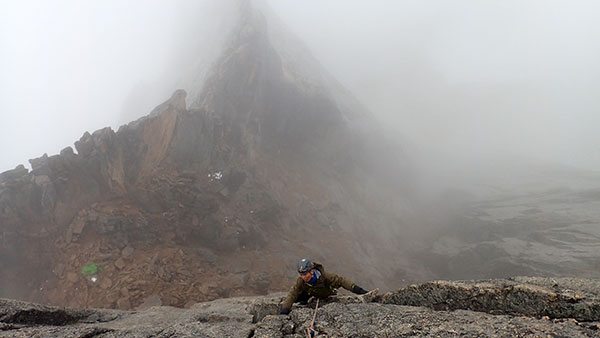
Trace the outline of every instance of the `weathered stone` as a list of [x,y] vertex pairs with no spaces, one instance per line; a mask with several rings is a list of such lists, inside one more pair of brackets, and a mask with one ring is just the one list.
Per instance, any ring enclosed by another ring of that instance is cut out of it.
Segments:
[[120,270],[122,270],[126,265],[126,264],[123,258],[118,258],[114,263],[115,267]]
[[120,298],[119,292],[117,291],[112,291],[106,295],[105,300],[106,298],[106,303],[110,305],[110,307],[112,307],[116,305],[116,301]]
[[121,252],[122,257],[126,258],[130,257],[133,253],[134,252],[134,248],[127,246]]
[[154,306],[160,306],[162,305],[162,301],[159,295],[154,294],[144,299],[143,303],[136,308],[138,310],[144,310]]
[[70,156],[74,155],[74,151],[73,151],[72,147],[68,146],[60,151],[60,155],[63,156]]
[[85,224],[85,220],[81,218],[77,218],[75,222],[73,223],[71,227],[72,229],[72,233],[76,235],[80,235],[82,233],[86,223]]
[[48,156],[45,152],[41,157],[33,159],[30,159],[29,162],[30,163],[32,167],[32,171],[37,171],[37,170],[42,168],[47,162],[49,157]]
[[51,181],[48,175],[40,175],[38,176],[34,176],[34,181],[36,185],[44,185],[50,183]]
[[98,218],[98,213],[96,211],[92,210],[88,213],[88,221],[92,222],[96,222]]
[[69,227],[66,232],[66,234],[65,239],[66,243],[70,243],[73,239],[73,235],[72,228]]
[[131,309],[131,305],[130,301],[128,297],[123,297],[119,299],[118,299],[116,305],[118,309],[127,310]]
[[73,283],[77,283],[80,279],[79,275],[78,274],[73,272],[69,272],[68,274],[67,272],[66,278],[69,282]]
[[65,264],[61,263],[58,263],[54,268],[52,271],[57,277],[61,277],[63,273],[65,268]]
[[[383,303],[390,303],[399,305],[428,306],[437,310],[451,310],[464,309],[487,312],[497,314],[521,314],[538,317],[547,316],[551,318],[573,318],[585,321],[594,321],[600,319],[600,304],[597,291],[582,289],[576,292],[570,289],[578,286],[568,279],[562,279],[562,288],[558,289],[560,285],[553,279],[552,287],[545,286],[540,282],[540,278],[534,280],[539,284],[523,283],[528,280],[521,278],[519,282],[511,280],[492,280],[469,282],[438,281],[409,286],[405,288],[382,296]],[[598,283],[591,280],[587,284],[598,285]],[[580,296],[586,292],[588,296]]]
[[90,133],[86,131],[83,135],[79,140],[75,142],[75,147],[77,151],[80,156],[86,157],[90,155],[93,149],[93,142]]
[[130,295],[129,289],[126,287],[122,287],[120,290],[120,294],[124,297],[128,298]]
[[[152,306],[137,312],[113,310],[84,310],[51,307],[0,299],[0,328],[6,328],[12,337],[49,336],[56,337],[87,336],[96,335],[112,337],[147,337],[164,335],[182,337],[270,337],[299,338],[306,337],[306,329],[312,325],[315,302],[311,302],[306,306],[294,305],[290,316],[278,316],[278,308],[284,294],[264,297],[246,297],[223,299],[195,304],[187,309],[159,306]],[[446,311],[436,311],[420,306],[415,307],[380,303],[363,303],[360,296],[336,296],[321,302],[312,328],[316,331],[317,336],[338,337],[504,337],[524,336],[537,337],[597,337],[597,323],[581,323],[573,319],[551,320],[519,315],[492,315],[487,313],[464,310]],[[116,306],[121,309],[130,309],[131,300],[124,296],[116,301]],[[157,297],[153,295],[147,299],[146,305],[156,301]],[[450,290],[449,297],[461,297],[460,293]]]
[[100,280],[99,286],[103,289],[108,289],[113,285],[112,280],[107,277],[101,277]]
[[28,173],[29,171],[21,164],[22,165],[18,165],[15,169],[10,170],[0,173],[0,182],[2,182],[10,180],[15,180],[20,178]]

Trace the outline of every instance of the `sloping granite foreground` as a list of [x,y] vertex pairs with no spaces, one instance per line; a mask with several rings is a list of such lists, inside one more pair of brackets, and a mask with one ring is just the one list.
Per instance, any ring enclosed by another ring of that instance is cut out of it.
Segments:
[[493,314],[508,314],[555,318],[573,318],[580,321],[600,321],[600,280],[595,280],[568,278],[549,278],[517,277],[506,280],[502,279],[479,281],[436,281],[409,286],[396,292],[386,294],[381,298],[382,303],[402,305],[425,306],[438,310],[451,310],[462,309],[485,312]]
[[[438,281],[415,285],[377,297],[374,302],[365,304],[360,296],[338,296],[320,304],[314,327],[318,337],[558,337],[600,337],[598,310],[598,281],[566,278],[556,279],[519,277],[507,280],[465,281],[456,282]],[[0,299],[0,337],[245,337],[305,337],[314,313],[314,301],[307,306],[295,306],[291,314],[282,318],[277,315],[278,305],[284,294],[262,297],[244,297],[223,299],[197,304],[188,309],[168,307],[155,307],[138,312],[98,309],[73,309],[52,307],[4,299]]]

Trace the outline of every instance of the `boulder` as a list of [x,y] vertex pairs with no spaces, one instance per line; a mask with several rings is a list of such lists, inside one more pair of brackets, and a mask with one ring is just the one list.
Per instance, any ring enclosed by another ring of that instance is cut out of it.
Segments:
[[29,171],[21,164],[22,165],[18,165],[15,169],[10,170],[0,173],[0,182],[4,182],[6,181],[18,179],[22,177],[28,173]]
[[110,288],[113,284],[111,279],[107,277],[101,277],[100,279],[99,286],[103,289],[105,290]]
[[161,306],[163,304],[161,299],[159,295],[154,294],[144,299],[142,304],[137,307],[136,310],[141,311],[145,310],[151,307],[157,306]]
[[120,257],[114,263],[115,267],[120,270],[122,270],[126,265],[126,263],[124,259]]
[[127,297],[123,297],[119,299],[118,298],[116,305],[116,306],[118,309],[127,310],[131,309],[131,303],[129,298]]
[[68,272],[66,276],[67,281],[68,281],[73,284],[77,283],[80,279],[79,274],[72,272]]

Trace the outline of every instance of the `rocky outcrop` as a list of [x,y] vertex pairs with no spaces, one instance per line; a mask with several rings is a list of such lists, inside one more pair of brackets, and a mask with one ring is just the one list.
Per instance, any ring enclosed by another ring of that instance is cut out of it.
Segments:
[[[549,279],[531,278],[519,278],[511,281],[439,282],[417,285],[384,295],[368,303],[360,296],[334,296],[320,303],[313,327],[317,337],[453,337],[462,336],[485,337],[512,337],[516,336],[537,337],[596,337],[599,331],[598,313],[586,319],[577,319],[558,311],[552,316],[542,315],[546,309],[554,308],[557,303],[571,304],[572,299],[547,297],[548,293],[563,294],[576,293],[591,307],[599,307],[600,301],[589,291],[596,290],[597,281],[585,280],[562,280],[558,282]],[[295,305],[289,316],[278,317],[278,306],[284,295],[279,294],[263,297],[240,297],[195,304],[187,309],[157,306],[138,312],[111,310],[86,310],[50,307],[8,300],[0,300],[0,337],[52,336],[57,337],[152,337],[156,336],[203,337],[304,337],[312,321],[316,302],[312,301],[307,305]],[[527,290],[525,299],[507,298],[500,301],[496,297],[503,293],[508,283],[515,290]],[[453,304],[451,309],[443,309],[429,301],[428,297],[442,299],[447,304]],[[410,306],[396,304],[401,298],[410,299],[414,304]],[[471,303],[464,303],[466,289]],[[468,309],[475,303],[481,304],[477,309]],[[527,302],[535,298],[536,302]]]
[[[67,147],[58,154],[30,160],[32,171],[21,166],[0,175],[0,296],[65,306],[140,309],[155,305],[187,307],[196,302],[232,296],[261,295],[286,289],[296,276],[294,266],[299,257],[310,255],[363,287],[397,287],[398,276],[409,279],[506,277],[513,274],[599,276],[598,190],[536,194],[529,199],[495,200],[473,207],[473,217],[443,218],[445,228],[431,236],[430,245],[416,246],[411,237],[426,223],[414,216],[411,165],[397,144],[390,142],[366,109],[321,67],[304,46],[267,16],[251,7],[249,1],[240,1],[239,20],[212,68],[201,70],[202,82],[191,84],[189,101],[185,90],[176,90],[170,98],[147,115],[117,129],[105,128],[83,134],[73,148]],[[596,310],[568,294],[538,292],[537,288],[517,289],[511,280],[498,285],[424,284],[389,296],[388,303],[432,306],[447,309],[486,309],[493,305],[505,314],[523,313],[584,319]],[[520,302],[522,295],[534,303],[553,304],[549,309],[524,311]],[[97,267],[94,274],[83,274],[83,268],[92,264]],[[448,301],[447,292],[460,293],[463,297]],[[479,292],[488,297],[471,300]]]
[[[0,280],[3,292],[16,297],[24,297],[34,289],[39,289],[43,282],[53,278],[51,271],[64,247],[55,247],[54,243],[59,243],[65,234],[67,242],[71,242],[92,227],[86,227],[92,220],[79,217],[98,202],[109,200],[119,196],[125,196],[137,182],[155,168],[156,163],[166,156],[163,141],[169,144],[177,115],[185,104],[185,95],[177,91],[171,100],[156,109],[156,114],[145,119],[145,123],[133,123],[117,133],[106,127],[91,134],[86,132],[76,144],[77,154],[70,147],[66,148],[58,155],[41,157],[30,161],[32,168],[31,172],[21,166],[0,176],[0,250],[4,272]],[[157,134],[162,136],[161,142],[144,141],[145,138],[154,140]],[[105,218],[96,214],[100,220]]]
[[[30,160],[32,171],[20,167],[0,175],[0,295],[63,306],[133,309],[155,303],[183,307],[194,302],[230,296],[261,294],[287,288],[295,277],[294,263],[305,254],[327,263],[328,269],[350,277],[359,285],[382,285],[393,277],[396,267],[389,258],[402,240],[398,224],[409,212],[410,191],[404,183],[411,181],[406,158],[384,154],[389,148],[372,117],[354,103],[344,102],[350,95],[336,88],[328,89],[333,81],[318,81],[324,74],[309,74],[319,67],[303,68],[280,44],[286,38],[275,38],[264,15],[242,0],[240,20],[206,78],[188,106],[184,89],[175,91],[171,98],[145,116],[117,129],[105,128],[82,135],[73,148],[66,148],[58,154]],[[93,275],[82,272],[88,265],[97,267]]]
[[426,306],[438,310],[454,310],[461,309],[499,314],[524,315],[534,317],[565,318],[573,318],[580,321],[600,321],[600,304],[599,291],[600,281],[565,278],[534,278],[520,277],[507,280],[491,280],[474,282],[455,282],[439,281],[410,286],[382,297],[382,303],[389,304],[420,306]]

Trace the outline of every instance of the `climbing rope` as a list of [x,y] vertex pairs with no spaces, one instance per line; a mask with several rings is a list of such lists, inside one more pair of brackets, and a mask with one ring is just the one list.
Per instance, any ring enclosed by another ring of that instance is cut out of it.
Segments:
[[311,324],[309,328],[307,328],[307,332],[308,338],[310,338],[314,337],[315,333],[315,331],[313,328],[316,317],[317,312],[319,303],[319,298],[317,298],[317,301],[313,317]]

